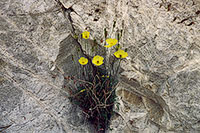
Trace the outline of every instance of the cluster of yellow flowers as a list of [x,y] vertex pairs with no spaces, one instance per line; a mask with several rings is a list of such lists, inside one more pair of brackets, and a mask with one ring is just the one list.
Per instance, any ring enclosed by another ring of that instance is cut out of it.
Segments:
[[[92,62],[94,65],[99,66],[103,64],[103,62],[104,58],[102,56],[96,55],[95,57],[94,55]],[[115,57],[120,58],[126,58],[128,55],[128,53],[123,50],[120,49],[114,53]],[[117,44],[118,40],[117,39],[109,38],[110,39],[106,39],[106,43],[109,44],[104,46],[104,47],[109,48]],[[88,59],[84,57],[82,57],[79,59],[79,63],[82,65],[86,65],[88,63]],[[90,32],[86,31],[85,30],[82,34],[82,36],[84,39],[88,39],[90,34]]]

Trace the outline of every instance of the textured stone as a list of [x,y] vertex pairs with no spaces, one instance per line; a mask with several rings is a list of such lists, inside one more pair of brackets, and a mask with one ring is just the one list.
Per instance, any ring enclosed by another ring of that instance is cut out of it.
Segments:
[[[88,125],[84,120],[79,108],[72,105],[67,97],[68,93],[62,89],[64,79],[62,75],[57,72],[55,76],[50,70],[53,63],[56,59],[59,52],[59,48],[61,41],[65,39],[69,34],[71,30],[71,25],[69,20],[65,18],[61,9],[57,2],[52,0],[47,2],[42,0],[38,1],[32,1],[14,1],[10,2],[4,1],[0,1],[2,7],[0,10],[0,57],[0,132],[12,133],[35,132],[53,133],[80,132],[80,133],[88,131]],[[3,128],[9,126],[7,129]]]
[[[185,1],[179,0],[170,0],[166,1],[154,0],[87,0],[83,1],[73,0],[28,0],[13,0],[9,1],[5,0],[1,0],[0,3],[0,127],[12,125],[4,131],[10,133],[37,132],[67,133],[76,132],[93,132],[87,122],[85,122],[80,109],[71,104],[67,98],[68,94],[63,86],[66,82],[61,74],[57,69],[58,66],[64,75],[73,75],[77,76],[81,71],[80,66],[76,61],[83,54],[76,50],[81,46],[91,57],[97,54],[104,56],[114,52],[114,49],[105,50],[104,46],[104,29],[106,28],[108,32],[108,37],[117,38],[117,34],[122,32],[123,34],[119,42],[122,49],[126,48],[129,55],[121,64],[121,79],[120,84],[117,89],[118,98],[115,110],[116,114],[112,119],[109,132],[140,132],[138,133],[149,132],[169,133],[176,132],[200,132],[200,108],[199,104],[200,74],[200,0]],[[90,31],[90,39],[86,41],[79,39],[79,43],[73,38],[75,33],[79,36],[84,29]],[[95,52],[91,52],[94,46],[97,46]],[[116,25],[113,29],[113,24],[116,20]]]
[[[73,24],[78,30],[87,28],[91,33],[91,38],[97,39],[99,44],[105,45],[99,41],[103,38],[103,32],[104,28],[109,29],[108,36],[116,38],[117,32],[123,29],[123,36],[120,42],[122,49],[128,48],[129,57],[122,64],[123,71],[121,74],[131,79],[137,80],[140,84],[139,86],[135,86],[126,80],[126,83],[131,85],[133,88],[128,90],[138,93],[142,98],[145,105],[147,115],[145,117],[154,122],[149,125],[147,123],[143,129],[142,126],[138,126],[138,132],[145,132],[149,131],[156,132],[170,131],[177,132],[191,131],[198,132],[198,115],[199,105],[197,104],[199,100],[197,90],[199,90],[199,65],[200,51],[199,38],[200,32],[199,13],[200,1],[182,1],[178,0],[174,1],[149,1],[145,0],[141,1],[136,0],[126,1],[117,0],[101,1],[89,1],[73,3],[62,1],[66,7],[72,7],[75,11],[70,15],[72,16]],[[159,122],[151,119],[156,112],[162,114],[162,120]],[[123,94],[119,95],[122,96],[124,101],[130,102],[130,92],[127,97]],[[121,123],[121,126],[115,126],[114,132],[116,131],[123,132]],[[175,75],[179,75],[179,73],[185,74],[185,78],[180,78]],[[113,22],[116,21],[116,27],[112,30]],[[193,99],[195,104],[187,103]],[[191,72],[195,80],[189,77]],[[131,87],[121,85],[127,89]],[[124,133],[126,130],[126,123],[124,126]],[[154,112],[152,115],[148,113],[149,111]],[[173,97],[169,95],[173,92]],[[129,117],[135,114],[130,114]],[[133,127],[132,130],[137,129]],[[128,121],[129,119],[123,121]]]

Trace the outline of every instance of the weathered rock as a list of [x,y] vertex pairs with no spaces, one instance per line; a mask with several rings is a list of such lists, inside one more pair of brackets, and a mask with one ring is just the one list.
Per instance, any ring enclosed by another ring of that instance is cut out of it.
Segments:
[[[67,0],[50,0],[46,1],[40,0],[36,1],[32,0],[14,0],[10,1],[2,0],[0,2],[0,113],[0,127],[12,125],[4,131],[10,133],[37,132],[51,132],[56,133],[67,132],[92,132],[85,122],[80,110],[71,104],[68,99],[67,88],[63,89],[64,79],[62,75],[57,70],[55,63],[65,75],[78,75],[80,69],[76,61],[81,55],[81,53],[76,53],[76,48],[81,46],[91,56],[97,54],[105,56],[104,42],[104,29],[108,29],[108,37],[117,38],[117,34],[122,32],[123,34],[119,42],[122,49],[128,48],[128,58],[121,63],[122,70],[120,86],[117,88],[118,100],[115,111],[119,115],[113,116],[109,132],[157,132],[161,133],[168,132],[200,132],[200,100],[199,95],[200,83],[200,0],[185,1],[177,0],[162,1],[158,0],[149,1],[147,0],[87,0],[83,1]],[[89,47],[85,48],[85,41],[79,40],[80,46],[73,38],[75,32],[78,36],[86,29],[90,31],[90,40],[88,40]],[[91,51],[95,38],[98,48],[97,53],[92,53]],[[115,28],[112,27],[114,22],[116,22]],[[111,53],[115,50],[111,49]]]
[[[140,1],[136,0],[128,1],[115,0],[103,1],[89,1],[79,2],[62,1],[65,7],[71,7],[75,11],[71,13],[73,24],[78,30],[87,28],[91,33],[92,38],[99,40],[98,44],[105,45],[99,41],[104,38],[104,28],[110,29],[108,36],[117,38],[117,33],[123,28],[123,36],[120,42],[122,49],[128,48],[129,58],[122,63],[122,67],[124,71],[122,74],[130,79],[135,79],[140,83],[139,87],[132,85],[132,89],[129,91],[137,92],[142,99],[146,110],[144,117],[154,123],[143,126],[141,122],[138,126],[132,127],[132,131],[136,130],[139,132],[155,131],[166,132],[174,131],[173,132],[199,132],[199,110],[199,104],[198,91],[200,87],[199,84],[199,78],[200,39],[199,41],[200,30],[199,15],[200,1],[192,1],[188,2],[184,1],[168,1],[168,2],[153,0],[155,1]],[[114,131],[123,132],[122,127],[117,126],[114,125]],[[128,97],[134,96],[130,92],[127,97],[122,100],[133,103]],[[128,114],[129,118],[123,121],[129,121],[134,114]],[[179,79],[179,75],[185,74],[185,78]],[[116,26],[112,31],[114,21],[116,21]],[[127,86],[122,85],[122,88],[128,89]],[[124,132],[127,131],[125,123],[124,128]],[[159,121],[155,119],[159,116]],[[125,97],[122,93],[120,96]],[[192,75],[193,79],[189,76]]]
[[[57,2],[52,0],[47,2],[41,0],[39,1],[14,1],[10,2],[4,1],[0,2],[1,7],[0,11],[1,15],[0,20],[0,78],[0,132],[12,133],[35,132],[53,133],[80,132],[80,133],[88,131],[88,126],[84,120],[79,108],[72,105],[67,97],[68,93],[62,89],[63,85],[63,77],[61,74],[53,75],[54,73],[50,71],[51,67],[56,59],[59,52],[59,44],[71,33],[71,26],[70,21],[66,18]],[[74,65],[69,62],[69,64],[68,69]]]

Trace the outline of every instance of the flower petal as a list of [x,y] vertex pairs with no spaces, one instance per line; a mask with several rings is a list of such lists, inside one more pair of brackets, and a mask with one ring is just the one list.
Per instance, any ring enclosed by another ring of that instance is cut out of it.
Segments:
[[92,63],[96,65],[97,66],[99,66],[103,64],[103,62],[104,58],[98,55],[94,56],[96,57],[93,57]]
[[128,55],[128,53],[123,50],[120,49],[113,54],[118,58],[126,58]]
[[86,31],[85,30],[82,34],[82,36],[84,39],[88,39],[90,34],[90,32]]
[[79,63],[82,65],[86,65],[88,63],[88,59],[84,57],[82,57],[79,59]]
[[107,47],[108,48],[114,46],[112,45],[106,45],[103,47]]
[[106,40],[106,43],[110,45],[110,47],[111,47],[117,44],[118,41],[119,40],[110,38]]

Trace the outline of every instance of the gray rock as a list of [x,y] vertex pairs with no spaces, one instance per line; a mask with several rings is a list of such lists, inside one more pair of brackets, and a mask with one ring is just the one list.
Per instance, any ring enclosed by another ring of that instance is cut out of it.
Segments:
[[[107,62],[110,58],[106,58],[116,50],[103,48],[104,42],[104,29],[108,29],[108,37],[117,38],[118,33],[122,33],[122,37],[119,42],[122,49],[126,48],[129,55],[121,64],[121,81],[116,91],[118,95],[118,99],[115,110],[116,114],[112,119],[109,132],[157,132],[161,133],[182,132],[200,132],[200,108],[199,104],[200,74],[200,8],[200,0],[186,1],[175,0],[163,1],[155,0],[151,1],[129,0],[106,0],[87,0],[83,1],[65,0],[50,0],[46,1],[40,0],[36,1],[32,0],[14,0],[10,1],[2,0],[0,2],[0,132],[17,133],[41,132],[48,133],[73,133],[94,132],[90,125],[86,122],[81,110],[70,102],[68,98],[68,88],[63,87],[69,83],[62,77],[72,75],[80,77],[82,69],[77,61],[83,54],[84,51],[80,51],[80,46],[91,57],[97,54],[105,57]],[[91,32],[90,39],[84,41],[79,38],[78,41],[74,39],[75,33],[79,36],[86,29]],[[91,52],[94,45],[98,47],[95,52]],[[117,24],[113,27],[114,21]],[[86,43],[89,45],[85,48]]]
[[[28,3],[25,1],[14,1],[10,3],[6,1],[1,1],[1,6],[4,5],[0,10],[1,15],[0,20],[0,69],[0,114],[0,131],[8,133],[15,133],[42,132],[47,133],[84,132],[88,132],[88,125],[84,120],[84,118],[81,114],[80,110],[76,106],[72,105],[68,98],[68,93],[62,89],[64,80],[63,76],[59,72],[56,76],[50,71],[52,62],[56,60],[59,50],[60,43],[69,35],[71,29],[71,25],[68,20],[64,16],[61,9],[55,1],[44,2],[42,1],[29,1]],[[69,62],[73,68],[74,65]]]

